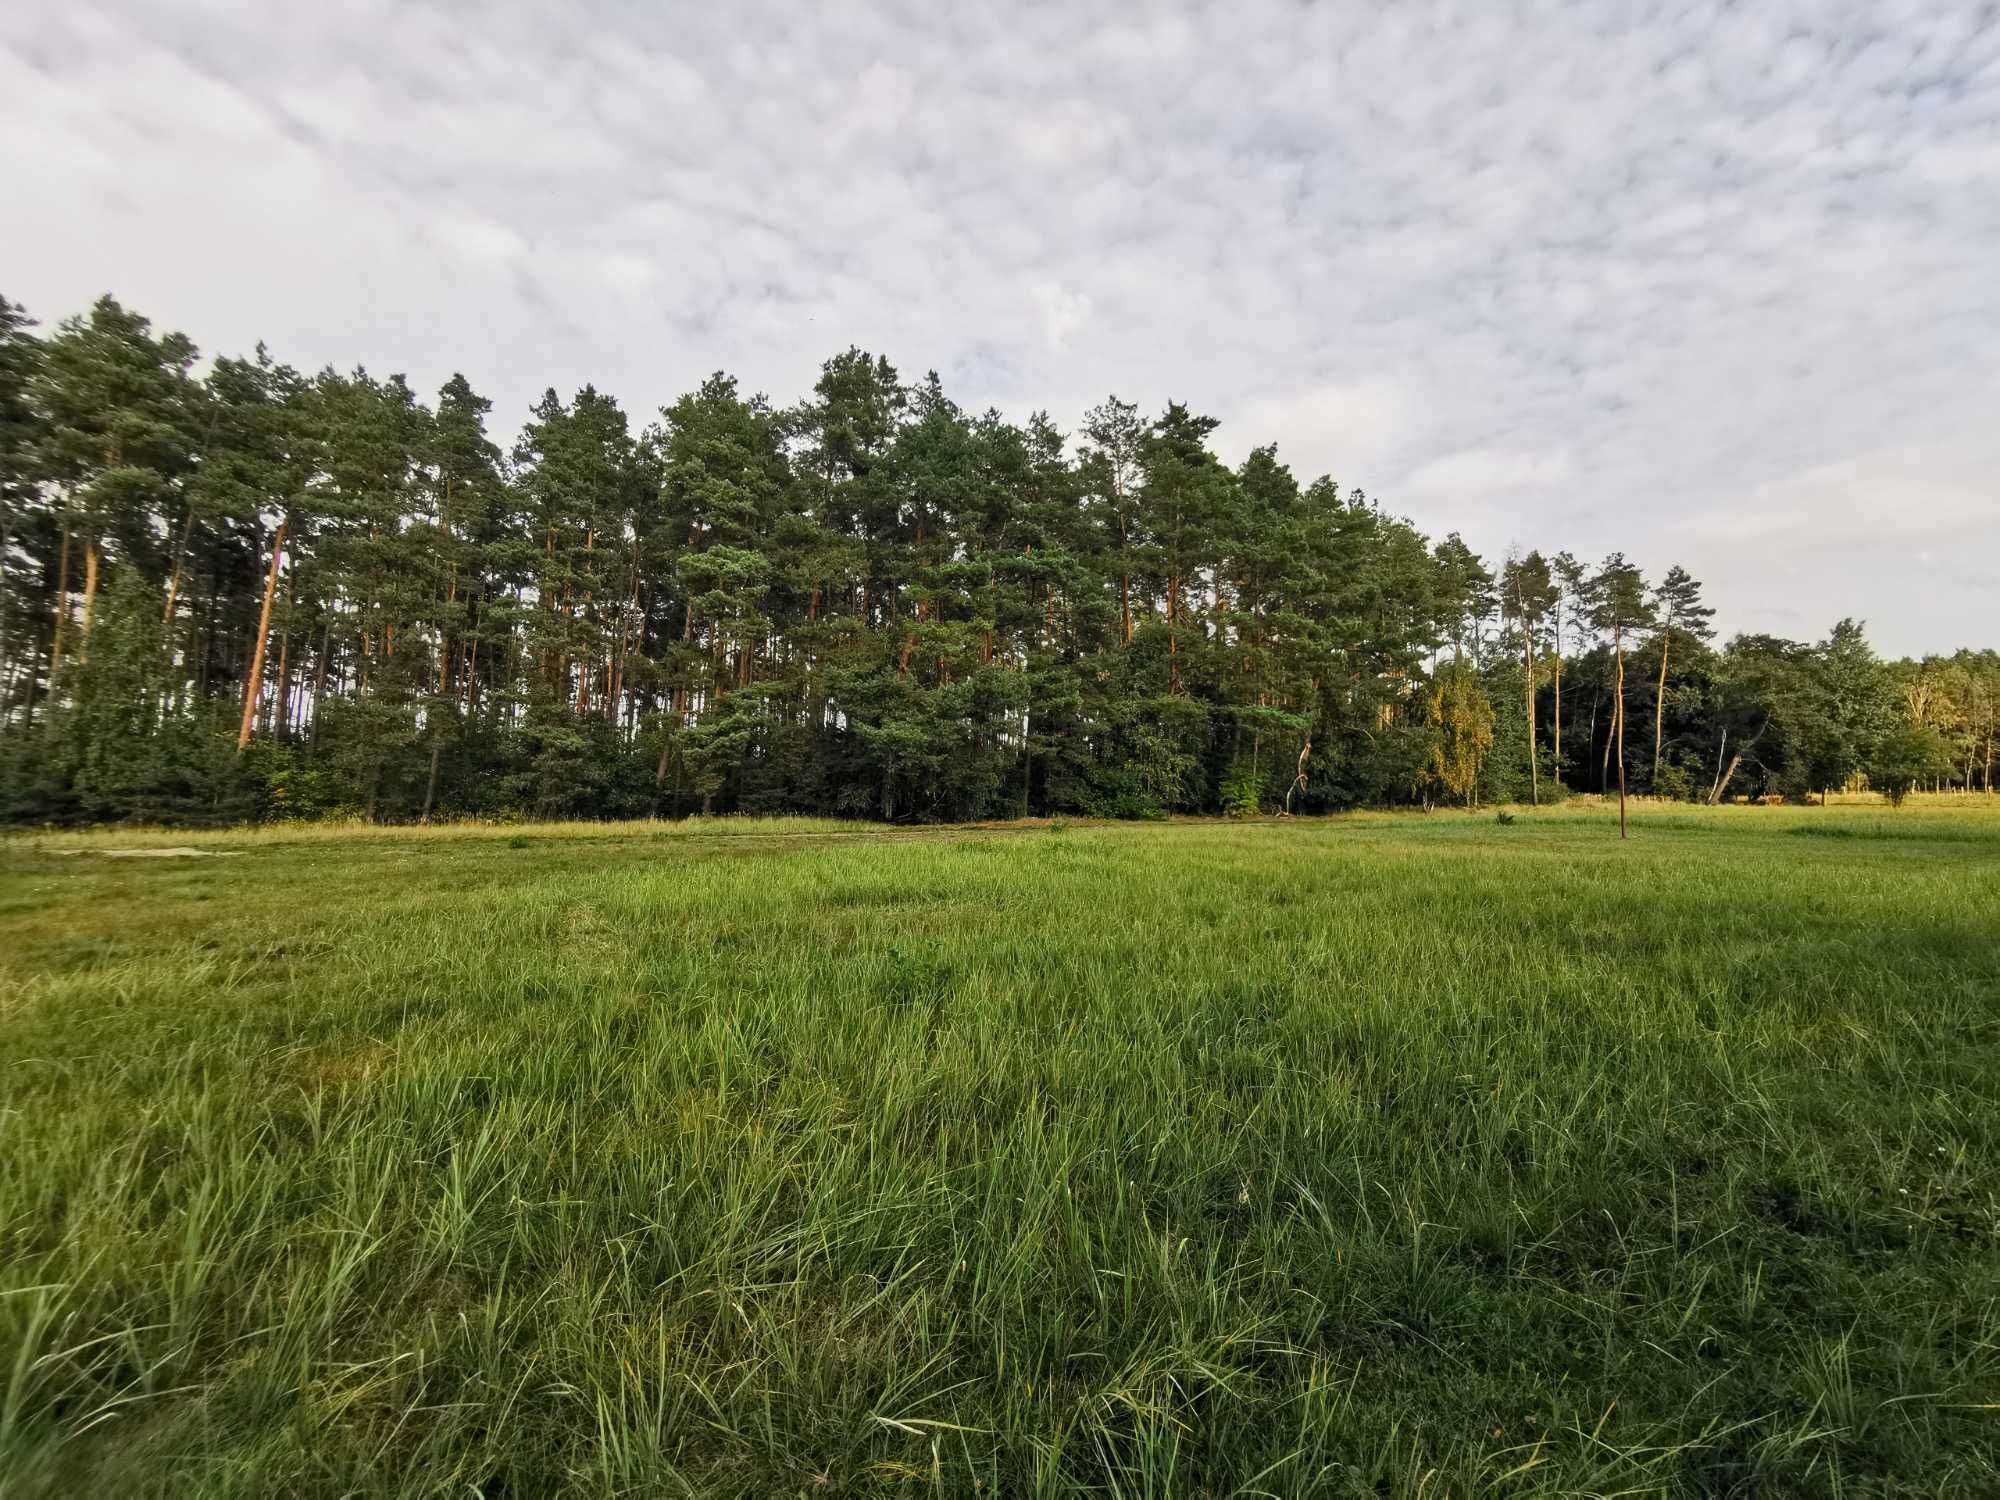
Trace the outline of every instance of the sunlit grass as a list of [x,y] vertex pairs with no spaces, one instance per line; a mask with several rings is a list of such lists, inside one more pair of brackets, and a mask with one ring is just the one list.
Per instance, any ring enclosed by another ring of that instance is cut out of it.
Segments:
[[[0,847],[0,1489],[10,1494],[1095,1493],[1991,1492],[2000,1482],[1993,1371],[2000,1342],[1999,808],[1963,798],[1818,809],[1639,807],[1625,844],[1607,805],[1286,822],[894,832],[823,822],[46,834]],[[242,851],[229,859],[110,860],[55,852],[155,843]]]

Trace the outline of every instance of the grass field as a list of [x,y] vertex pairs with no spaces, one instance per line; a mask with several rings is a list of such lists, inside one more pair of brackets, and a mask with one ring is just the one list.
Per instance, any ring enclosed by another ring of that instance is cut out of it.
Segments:
[[[1642,810],[1625,845],[1605,808],[1274,823],[903,831],[755,824],[17,837],[0,846],[0,1494],[641,1495],[1971,1494],[2000,1488],[2000,812],[1974,798],[1954,807]],[[150,842],[228,857],[108,858]]]

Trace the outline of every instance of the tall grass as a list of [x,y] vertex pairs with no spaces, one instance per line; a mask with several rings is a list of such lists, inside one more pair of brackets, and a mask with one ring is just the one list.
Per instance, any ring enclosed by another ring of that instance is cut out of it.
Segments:
[[889,839],[664,837],[598,828],[222,839],[238,859],[123,861],[54,853],[92,840],[15,841],[0,862],[0,1488],[11,1494],[958,1494],[1977,1493],[2000,1487],[1993,1381],[2000,1326],[1998,817],[1972,809],[1643,811],[1622,847],[1595,806],[1536,814],[950,833]]
[[167,847],[192,847],[207,850],[258,848],[301,843],[369,844],[434,841],[438,839],[507,841],[523,838],[669,839],[732,837],[796,837],[815,834],[859,834],[875,826],[823,817],[764,817],[730,816],[679,820],[636,820],[621,822],[561,821],[536,822],[464,820],[431,825],[379,824],[352,817],[201,829],[145,825],[116,825],[87,830],[28,829],[6,836],[19,846],[53,852],[80,852]]

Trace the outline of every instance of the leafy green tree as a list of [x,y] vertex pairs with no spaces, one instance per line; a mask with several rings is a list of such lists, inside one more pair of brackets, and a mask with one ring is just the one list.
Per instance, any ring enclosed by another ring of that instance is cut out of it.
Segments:
[[1992,769],[2000,727],[2000,652],[1961,650],[1950,657],[1935,656],[1891,665],[1887,672],[1905,719],[1935,729],[1949,750],[1952,762],[1947,776],[1969,792],[1977,785],[1990,794],[1993,790]]
[[1436,787],[1465,802],[1468,809],[1474,805],[1481,772],[1494,741],[1494,711],[1474,668],[1456,662],[1439,671],[1428,696],[1428,714],[1434,737],[1419,781],[1422,788]]
[[1815,652],[1816,674],[1822,699],[1822,732],[1816,740],[1809,770],[1812,785],[1823,792],[1843,786],[1865,767],[1894,718],[1890,679],[1867,640],[1861,622],[1843,618]]
[[1889,727],[1875,739],[1866,768],[1868,783],[1883,794],[1893,806],[1900,806],[1911,790],[1950,773],[1952,762],[1950,748],[1942,735],[1929,725],[1903,720]]

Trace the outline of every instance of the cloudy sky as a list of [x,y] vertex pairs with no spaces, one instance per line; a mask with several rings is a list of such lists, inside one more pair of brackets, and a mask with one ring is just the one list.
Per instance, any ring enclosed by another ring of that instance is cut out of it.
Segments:
[[243,352],[262,337],[287,361],[401,370],[427,389],[462,368],[510,433],[540,390],[596,382],[643,416],[717,367],[784,401],[805,393],[822,358],[852,343],[887,354],[909,376],[936,367],[962,405],[1049,410],[1065,428],[1108,391],[1153,407],[1173,397],[1218,417],[1226,457],[1272,440],[1302,478],[1328,470],[1437,534],[1455,528],[1496,559],[1510,547],[1628,552],[1653,572],[1679,560],[1707,582],[1724,627],[1814,637],[1849,612],[1890,652],[2000,644],[2000,12],[1992,0],[1758,0],[1749,4],[1565,3],[867,4],[280,5],[257,0],[130,4],[69,0],[16,12],[0,32],[0,287],[49,322],[108,290],[212,350]]

